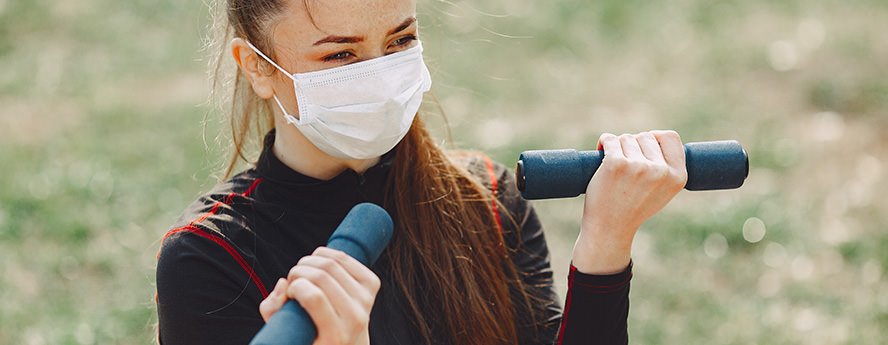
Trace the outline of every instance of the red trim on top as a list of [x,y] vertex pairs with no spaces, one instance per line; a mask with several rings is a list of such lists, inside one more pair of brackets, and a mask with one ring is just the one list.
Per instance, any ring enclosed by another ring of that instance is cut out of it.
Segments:
[[211,209],[187,225],[183,227],[171,230],[164,236],[163,241],[172,234],[184,231],[188,231],[211,240],[224,248],[240,265],[248,274],[262,294],[264,299],[269,295],[268,291],[253,269],[231,244],[219,236],[210,233],[195,226],[195,224],[201,223],[209,217],[217,213],[220,207],[231,203],[234,197],[239,195],[246,197],[253,193],[257,186],[263,179],[258,177],[245,192],[240,194],[232,193],[227,196],[224,202],[216,202]]
[[491,202],[492,206],[498,226],[498,232],[501,237],[503,232],[502,224],[499,211],[496,202],[497,195],[498,183],[492,162],[488,156],[481,154],[485,161],[487,169],[491,183],[491,188],[493,196],[493,200]]
[[248,190],[243,193],[242,196],[246,197],[251,195],[259,184],[263,179],[264,178],[259,178],[255,180],[248,189]]
[[[198,218],[189,223],[188,226],[192,226],[195,224],[200,223],[207,219],[209,216],[214,215],[223,204],[222,202],[216,202],[213,206],[210,211],[205,213]],[[227,199],[225,205],[229,202]],[[166,237],[165,235],[164,240]]]
[[215,235],[211,234],[192,225],[191,225],[177,229],[171,231],[168,235],[179,232],[188,231],[209,239],[221,246],[232,256],[249,275],[253,281],[258,287],[264,298],[268,296],[269,294],[263,283],[261,281],[256,273],[236,250],[236,249],[223,239]]
[[574,273],[577,269],[571,264],[568,279],[568,288],[564,310],[562,314],[562,320],[557,339],[556,345],[561,345],[562,343],[567,317],[569,312],[572,293],[570,287],[572,286],[573,282]]

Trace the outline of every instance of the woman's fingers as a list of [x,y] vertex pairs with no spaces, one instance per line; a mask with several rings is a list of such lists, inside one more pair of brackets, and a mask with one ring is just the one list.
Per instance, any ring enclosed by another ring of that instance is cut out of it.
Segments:
[[676,131],[651,131],[652,135],[656,138],[661,148],[664,159],[670,167],[686,171],[686,160],[684,148],[680,137]]
[[637,135],[636,138],[639,145],[645,158],[653,162],[661,163],[665,163],[665,159],[660,144],[655,136],[652,132],[645,132]]
[[[301,279],[307,280],[317,287],[323,292],[336,315],[341,318],[343,325],[352,325],[361,323],[365,321],[361,314],[366,313],[367,306],[365,301],[367,297],[356,297],[358,296],[370,295],[361,288],[347,288],[346,285],[358,285],[354,283],[348,284],[338,281],[329,273],[321,269],[314,267],[300,264],[296,266],[296,274],[298,277],[295,281]],[[295,295],[291,297],[298,300]]]
[[372,297],[373,293],[364,287],[337,261],[331,258],[312,254],[301,259],[298,264],[291,269],[288,279],[291,280],[301,277],[309,277],[332,287],[333,284],[337,285],[339,290],[352,292],[350,297],[365,301]]
[[[668,173],[679,175],[686,175],[684,149],[677,133],[673,131],[652,131],[635,134],[625,134],[618,136],[607,133],[603,134],[599,140],[598,149],[604,151],[604,159],[610,161],[607,167],[622,172],[625,168],[631,172],[648,176],[655,179],[663,177]],[[677,171],[667,172],[664,164]]]
[[320,247],[311,255],[304,257],[290,271],[288,275],[289,284],[286,294],[300,303],[318,327],[318,343],[349,343],[353,340],[366,335],[369,322],[369,316],[377,293],[380,287],[379,279],[370,269],[341,251]]
[[663,178],[669,174],[669,167],[666,162],[659,142],[653,132],[644,132],[637,134],[623,134],[618,137],[610,134],[604,134],[599,141],[599,146],[604,152],[603,170],[622,178],[637,178],[643,181],[656,181]]
[[343,324],[326,291],[308,279],[304,278],[297,278],[289,283],[287,290],[287,295],[291,298],[296,300],[308,314],[317,328],[318,332],[318,338],[324,338],[333,343],[344,343],[351,335],[347,335],[342,328]]
[[287,294],[286,290],[288,285],[286,279],[280,278],[275,285],[273,291],[261,302],[259,307],[261,316],[262,316],[264,321],[268,321],[274,313],[281,309],[287,300]]
[[606,157],[609,152],[612,153],[614,158],[618,157],[623,156],[621,143],[618,137],[610,133],[604,133],[599,137],[598,149],[604,151]]
[[642,150],[637,139],[635,135],[625,134],[619,136],[619,140],[624,156],[631,161],[636,161],[645,160]]
[[380,288],[380,281],[376,274],[362,263],[341,251],[325,247],[318,247],[312,255],[328,258],[334,260],[358,283],[369,290],[374,296]]

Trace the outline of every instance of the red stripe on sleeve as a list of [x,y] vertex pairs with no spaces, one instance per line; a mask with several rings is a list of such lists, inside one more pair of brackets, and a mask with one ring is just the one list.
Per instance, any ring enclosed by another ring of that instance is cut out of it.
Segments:
[[[210,210],[191,222],[187,225],[183,227],[169,231],[164,237],[163,241],[172,234],[184,231],[188,231],[209,239],[223,247],[241,266],[249,275],[265,298],[270,294],[252,268],[234,248],[232,245],[220,237],[198,228],[194,225],[202,222],[211,216],[217,213],[222,205],[226,205],[231,203],[233,198],[239,194],[231,193],[226,197],[225,202],[216,202]],[[252,194],[263,179],[258,177],[245,192],[238,195],[246,197]]]
[[170,231],[165,237],[179,232],[186,231],[190,232],[211,240],[225,249],[240,265],[248,274],[261,292],[264,298],[270,295],[264,285],[250,265],[246,261],[229,243],[220,237],[207,232],[192,225],[189,225],[184,227]]
[[574,273],[577,269],[571,264],[568,279],[568,288],[566,300],[563,313],[562,314],[562,320],[557,339],[556,345],[561,345],[562,343],[567,318],[570,307],[570,304],[572,295],[570,287],[573,285],[573,279]]
[[491,188],[493,195],[493,199],[491,202],[494,213],[498,226],[498,232],[501,237],[503,230],[502,228],[502,224],[498,208],[496,202],[497,195],[498,183],[492,162],[488,156],[481,154],[485,161],[490,181],[491,181]]
[[246,197],[252,194],[256,188],[263,179],[264,178],[257,178],[248,189],[248,190],[243,193],[242,192],[242,196]]

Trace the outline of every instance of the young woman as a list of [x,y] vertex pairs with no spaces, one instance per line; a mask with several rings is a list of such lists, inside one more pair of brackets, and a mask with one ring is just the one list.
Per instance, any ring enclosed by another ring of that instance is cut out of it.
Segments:
[[[246,344],[287,299],[295,299],[304,307],[318,328],[317,344],[626,344],[631,242],[640,225],[664,206],[685,185],[684,153],[678,134],[666,130],[629,135],[602,135],[598,146],[607,153],[604,162],[588,186],[580,233],[573,250],[569,292],[563,311],[553,291],[549,255],[541,226],[532,206],[518,195],[510,172],[480,154],[447,155],[433,143],[416,113],[431,82],[422,58],[414,0],[229,0],[227,6],[230,45],[226,48],[239,67],[233,90],[234,164],[242,154],[251,123],[269,124],[256,165],[228,179],[190,205],[163,241],[157,264],[157,303],[161,344]],[[367,201],[383,206],[396,222],[393,240],[370,269],[341,252],[321,247],[352,206]]]

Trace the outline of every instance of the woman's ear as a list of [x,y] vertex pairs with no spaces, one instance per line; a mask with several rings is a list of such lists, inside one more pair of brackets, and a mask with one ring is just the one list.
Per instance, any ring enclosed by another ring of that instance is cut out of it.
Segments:
[[274,94],[274,90],[272,86],[272,77],[273,73],[268,73],[265,68],[262,68],[261,58],[247,43],[244,39],[239,37],[233,39],[230,45],[232,54],[240,69],[245,76],[250,82],[253,90],[260,98],[267,99],[271,98]]

